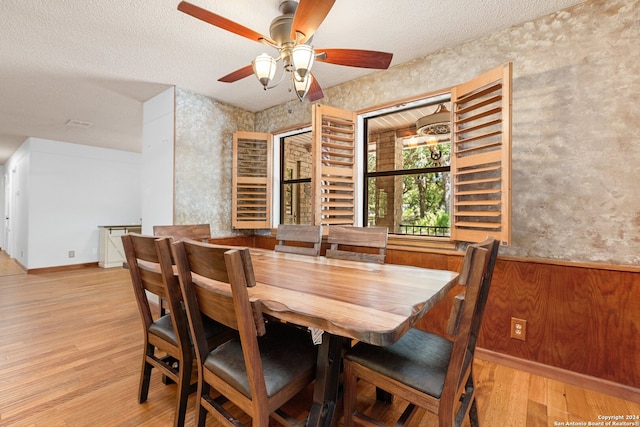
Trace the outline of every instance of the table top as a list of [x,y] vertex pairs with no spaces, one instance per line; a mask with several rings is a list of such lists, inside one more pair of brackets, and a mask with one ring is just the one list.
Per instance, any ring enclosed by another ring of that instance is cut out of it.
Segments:
[[390,264],[367,263],[281,253],[273,251],[251,248],[251,254],[257,286],[249,289],[250,297],[258,298],[263,302],[264,312],[285,321],[377,345],[389,345],[396,341],[427,311],[440,301],[455,284],[458,273],[450,271],[428,269]]

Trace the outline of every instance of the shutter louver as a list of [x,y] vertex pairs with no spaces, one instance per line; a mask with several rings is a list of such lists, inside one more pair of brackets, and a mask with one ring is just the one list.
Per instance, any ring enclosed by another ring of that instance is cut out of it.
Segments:
[[355,140],[356,134],[355,113],[317,104],[313,104],[313,173],[312,177],[314,225],[355,225]]
[[232,226],[236,229],[263,229],[270,228],[271,202],[271,171],[272,167],[271,156],[271,140],[268,134],[244,132],[238,132],[234,134],[233,147],[233,178],[232,201]]
[[509,245],[511,238],[511,83],[512,64],[508,63],[452,90],[452,115],[453,115],[451,168],[453,181],[453,211],[451,229],[452,240],[475,242],[483,241],[489,235],[501,240],[502,244]]

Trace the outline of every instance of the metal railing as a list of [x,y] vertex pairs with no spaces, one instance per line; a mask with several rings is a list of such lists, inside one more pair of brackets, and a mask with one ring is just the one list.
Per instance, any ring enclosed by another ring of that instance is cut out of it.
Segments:
[[400,224],[400,234],[413,235],[429,236],[438,237],[450,237],[450,227],[442,226],[427,226],[404,224]]

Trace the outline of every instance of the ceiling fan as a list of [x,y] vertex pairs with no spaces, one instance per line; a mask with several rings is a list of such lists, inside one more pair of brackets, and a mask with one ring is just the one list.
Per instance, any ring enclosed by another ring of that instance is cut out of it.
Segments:
[[276,62],[283,61],[283,78],[287,71],[291,76],[291,83],[301,102],[306,95],[311,102],[320,99],[324,96],[320,86],[311,70],[314,61],[362,68],[385,69],[389,67],[393,54],[384,52],[365,50],[333,48],[315,48],[310,45],[313,35],[328,14],[336,0],[283,0],[280,4],[281,15],[273,20],[270,27],[270,38],[221,16],[185,1],[179,3],[178,10],[203,21],[238,35],[275,48],[280,55],[275,59],[269,55],[262,54],[255,58],[252,63],[220,78],[218,81],[229,83],[240,80],[252,74],[256,76],[266,90],[276,86],[279,82],[269,87],[276,72]]

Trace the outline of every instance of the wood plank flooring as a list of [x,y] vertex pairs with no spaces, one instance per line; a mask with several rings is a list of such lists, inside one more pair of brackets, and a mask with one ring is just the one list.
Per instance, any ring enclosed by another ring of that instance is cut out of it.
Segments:
[[[158,374],[153,373],[148,403],[137,404],[137,392],[142,349],[141,324],[127,272],[121,269],[86,268],[82,270],[33,274],[0,276],[0,426],[172,426],[175,397],[175,385],[163,385]],[[597,422],[600,415],[640,415],[640,405],[484,361],[476,361],[476,372],[480,421],[483,427],[504,426],[553,426],[568,422]],[[375,402],[373,389],[364,384],[360,404],[375,412],[402,410],[398,401],[390,407]],[[294,411],[302,412],[309,404],[311,393],[308,389],[289,407]],[[189,401],[186,426],[193,425],[194,394]],[[420,418],[419,426],[434,425],[431,415]],[[215,425],[210,416],[208,426]]]
[[10,258],[4,251],[0,251],[0,276],[6,276],[20,274],[26,274],[26,272],[15,260]]

